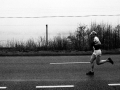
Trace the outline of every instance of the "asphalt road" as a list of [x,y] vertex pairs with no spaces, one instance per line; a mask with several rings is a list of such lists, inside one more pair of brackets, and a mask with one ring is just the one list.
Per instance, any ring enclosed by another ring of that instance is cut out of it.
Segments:
[[115,64],[113,65],[109,64],[111,63],[106,63],[102,65],[98,66],[99,65],[95,65],[95,75],[93,76],[86,76],[86,71],[87,73],[90,69],[90,67],[89,60],[90,56],[49,56],[21,57],[0,57],[0,90],[4,89],[9,90],[120,90],[120,86],[110,86],[107,84],[120,84],[120,55],[105,55],[101,57],[103,58],[101,59],[106,59],[107,57],[111,57],[114,61]]

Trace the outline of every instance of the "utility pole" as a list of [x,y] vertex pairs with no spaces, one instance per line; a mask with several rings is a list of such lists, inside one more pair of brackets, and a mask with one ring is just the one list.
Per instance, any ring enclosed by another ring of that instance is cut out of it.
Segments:
[[46,48],[48,45],[48,25],[46,23]]

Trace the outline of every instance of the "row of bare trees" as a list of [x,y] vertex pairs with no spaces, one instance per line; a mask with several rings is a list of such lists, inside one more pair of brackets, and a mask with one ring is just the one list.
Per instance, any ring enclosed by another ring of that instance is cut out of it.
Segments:
[[76,33],[73,35],[69,36],[73,44],[72,44],[74,48],[72,49],[79,50],[88,50],[92,49],[91,44],[92,40],[90,36],[89,36],[91,31],[93,31],[93,30],[97,32],[99,38],[102,44],[102,49],[108,50],[112,49],[116,49],[120,48],[120,25],[117,25],[117,26],[113,28],[111,25],[105,24],[99,24],[93,23],[88,29],[88,27],[84,25],[80,25],[77,29]]
[[14,50],[21,51],[34,51],[47,50],[51,50],[53,51],[58,50],[56,51],[63,50],[74,50],[83,51],[87,51],[92,49],[91,44],[92,40],[89,35],[91,31],[95,30],[98,34],[98,36],[102,44],[102,49],[108,50],[112,49],[116,49],[120,48],[120,25],[118,25],[114,27],[112,27],[112,25],[102,23],[102,24],[91,23],[91,25],[89,27],[85,25],[79,25],[79,26],[75,32],[74,33],[70,33],[69,36],[63,37],[60,35],[59,35],[55,37],[51,40],[49,40],[47,47],[46,44],[45,38],[41,37],[36,41],[33,39],[29,39],[29,40],[25,42],[19,41],[8,41],[6,45],[6,47],[13,48]]
[[50,41],[49,44],[49,46],[48,46],[50,50],[74,50],[83,51],[87,51],[92,49],[91,42],[92,44],[92,38],[90,36],[91,31],[93,31],[93,30],[97,32],[98,34],[98,36],[102,44],[102,49],[107,50],[115,49],[119,49],[120,47],[120,25],[118,25],[113,28],[111,25],[102,23],[103,24],[99,24],[93,23],[89,26],[91,27],[89,27],[85,25],[79,25],[79,26],[75,32],[76,33],[70,33],[68,37],[61,37],[59,36],[55,38],[54,37],[54,41]]

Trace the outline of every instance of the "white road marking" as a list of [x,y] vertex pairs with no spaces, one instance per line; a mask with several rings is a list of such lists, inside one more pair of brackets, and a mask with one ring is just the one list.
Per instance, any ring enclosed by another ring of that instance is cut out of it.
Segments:
[[110,86],[120,86],[120,83],[115,83],[117,84],[107,84]]
[[91,62],[63,62],[61,63],[49,63],[52,64],[87,64]]
[[0,87],[0,89],[6,89],[8,87]]
[[67,88],[74,87],[74,85],[58,85],[54,86],[36,86],[36,88]]

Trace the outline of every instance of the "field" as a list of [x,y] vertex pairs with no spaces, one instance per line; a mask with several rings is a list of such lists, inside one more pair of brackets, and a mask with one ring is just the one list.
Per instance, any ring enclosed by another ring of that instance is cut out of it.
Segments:
[[[110,62],[100,66],[95,65],[95,75],[91,77],[90,76],[86,76],[86,71],[87,73],[90,69],[90,66],[89,61],[90,55],[85,55],[87,56],[33,56],[35,57],[31,56],[27,57],[28,56],[18,56],[14,57],[10,56],[4,57],[0,57],[0,88],[5,88],[8,90],[119,90],[120,88],[120,86],[116,86],[112,87],[107,84],[120,83],[120,55],[104,55],[103,54],[102,59],[107,59],[105,58],[110,57],[114,60],[115,64],[111,66]],[[47,87],[40,88],[40,86],[45,86]],[[59,86],[64,86],[66,85],[68,87],[61,87]],[[59,87],[54,87],[57,86]],[[51,89],[50,87],[51,85]]]

